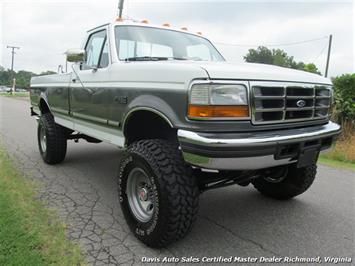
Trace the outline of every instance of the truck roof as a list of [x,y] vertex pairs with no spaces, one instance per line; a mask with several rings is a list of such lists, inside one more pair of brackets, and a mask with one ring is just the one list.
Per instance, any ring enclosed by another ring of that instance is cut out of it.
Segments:
[[112,22],[103,24],[99,26],[93,28],[87,31],[88,33],[102,27],[107,26],[125,25],[130,26],[139,26],[143,27],[156,28],[160,29],[177,31],[179,32],[192,34],[197,36],[206,38],[199,32],[199,33],[192,32],[188,30],[185,28],[178,28],[170,26],[168,26],[153,24],[146,22],[133,20],[129,19],[130,20],[126,19],[125,20]]

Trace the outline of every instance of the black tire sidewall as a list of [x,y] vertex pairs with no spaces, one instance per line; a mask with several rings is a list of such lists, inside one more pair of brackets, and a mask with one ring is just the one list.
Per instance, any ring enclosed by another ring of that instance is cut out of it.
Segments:
[[[65,131],[63,127],[55,123],[53,115],[49,113],[41,115],[38,122],[37,137],[39,149],[42,158],[44,162],[51,165],[61,163],[64,159],[66,154],[67,148],[67,136]],[[45,128],[46,140],[46,152],[43,151],[40,142],[40,132],[41,128]]]
[[[121,162],[119,176],[119,199],[121,206],[122,211],[131,230],[139,240],[145,238],[144,242],[150,242],[150,238],[153,242],[157,233],[162,229],[163,223],[162,219],[164,214],[160,211],[163,209],[161,205],[162,203],[160,191],[160,185],[158,179],[147,161],[143,158],[136,154],[132,153],[127,153],[124,157]],[[126,191],[127,182],[129,174],[134,168],[139,168],[143,170],[147,175],[152,185],[155,195],[154,210],[152,218],[147,222],[142,222],[135,218],[135,217],[131,210],[127,196]]]
[[[47,161],[48,160],[47,156],[48,158],[47,150],[48,152],[48,128],[46,124],[46,120],[41,116],[39,120],[37,132],[37,137],[39,150],[41,155],[43,159],[43,160]],[[47,148],[45,152],[42,149],[40,137],[40,132],[43,127],[44,127],[46,136],[47,136],[46,141]]]
[[281,181],[277,183],[273,183],[268,181],[262,177],[256,179],[252,182],[255,188],[260,192],[266,196],[277,199],[281,200],[285,200],[290,199],[303,193],[309,189],[313,183],[316,176],[317,168],[316,164],[300,168],[297,168],[296,164],[288,165],[288,172],[285,178]]

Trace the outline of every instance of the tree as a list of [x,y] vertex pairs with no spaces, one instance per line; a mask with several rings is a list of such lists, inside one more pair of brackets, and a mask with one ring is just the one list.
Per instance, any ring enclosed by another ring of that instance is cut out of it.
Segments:
[[249,50],[248,54],[243,58],[248,62],[254,62],[266,64],[273,64],[273,58],[272,51],[270,51],[267,47],[261,46],[260,46],[256,49],[258,50],[253,49],[249,49]]
[[321,73],[318,69],[316,65],[312,63],[310,63],[303,66],[305,67],[303,69],[308,72],[319,74],[321,74]]
[[335,104],[336,109],[335,111],[337,118],[338,116],[338,121],[342,121],[347,120],[351,121],[354,126],[355,120],[355,73],[351,74],[344,74],[333,79],[334,88]]
[[40,76],[45,75],[57,74],[58,73],[50,70],[47,71],[42,72],[38,75]]
[[[37,76],[38,74],[29,71],[21,70],[16,73],[15,71],[11,72],[11,70],[7,69],[3,68],[5,67],[0,66],[0,85],[3,85],[11,87],[12,85],[12,77],[15,76],[16,80],[16,86],[20,88],[29,88],[30,84],[30,81],[33,76]],[[44,71],[46,72],[41,72],[40,76],[41,75],[45,75],[54,74],[57,72],[49,71]]]
[[10,86],[12,83],[11,79],[12,75],[11,70],[5,70],[5,68],[1,66],[0,67],[0,85]]
[[247,54],[244,56],[244,60],[247,62],[261,63],[274,65],[291,68],[301,70],[318,74],[321,74],[317,68],[315,64],[312,63],[306,64],[302,62],[296,62],[293,56],[289,56],[284,50],[280,49],[273,49],[271,50],[264,46],[260,46],[256,49],[249,49]]
[[30,87],[30,83],[31,77],[35,76],[36,74],[32,72],[21,70],[22,71],[18,71],[15,76],[16,78],[16,87],[23,88],[28,88]]

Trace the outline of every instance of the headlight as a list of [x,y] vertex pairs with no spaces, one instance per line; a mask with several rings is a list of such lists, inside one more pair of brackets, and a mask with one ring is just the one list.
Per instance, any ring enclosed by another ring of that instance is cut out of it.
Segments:
[[192,86],[190,94],[190,100],[188,116],[193,119],[194,118],[198,119],[205,118],[245,118],[249,117],[248,99],[247,94],[247,89],[245,86],[236,84],[196,84]]
[[211,86],[211,96],[210,100],[212,105],[247,105],[247,94],[246,89],[244,86],[224,85],[220,85],[218,86],[215,85]]

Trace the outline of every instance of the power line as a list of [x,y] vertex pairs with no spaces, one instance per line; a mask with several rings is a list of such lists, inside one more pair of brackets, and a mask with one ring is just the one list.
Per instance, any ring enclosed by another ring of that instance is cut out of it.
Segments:
[[317,55],[313,61],[314,62],[316,62],[320,56],[324,53],[325,49],[328,47],[328,43],[326,43],[319,54]]
[[306,40],[294,42],[285,43],[273,44],[237,44],[218,42],[214,42],[215,44],[231,46],[247,47],[264,46],[288,46],[297,45],[305,43],[313,42],[321,40],[326,39],[329,37],[327,36],[323,36],[323,37]]

